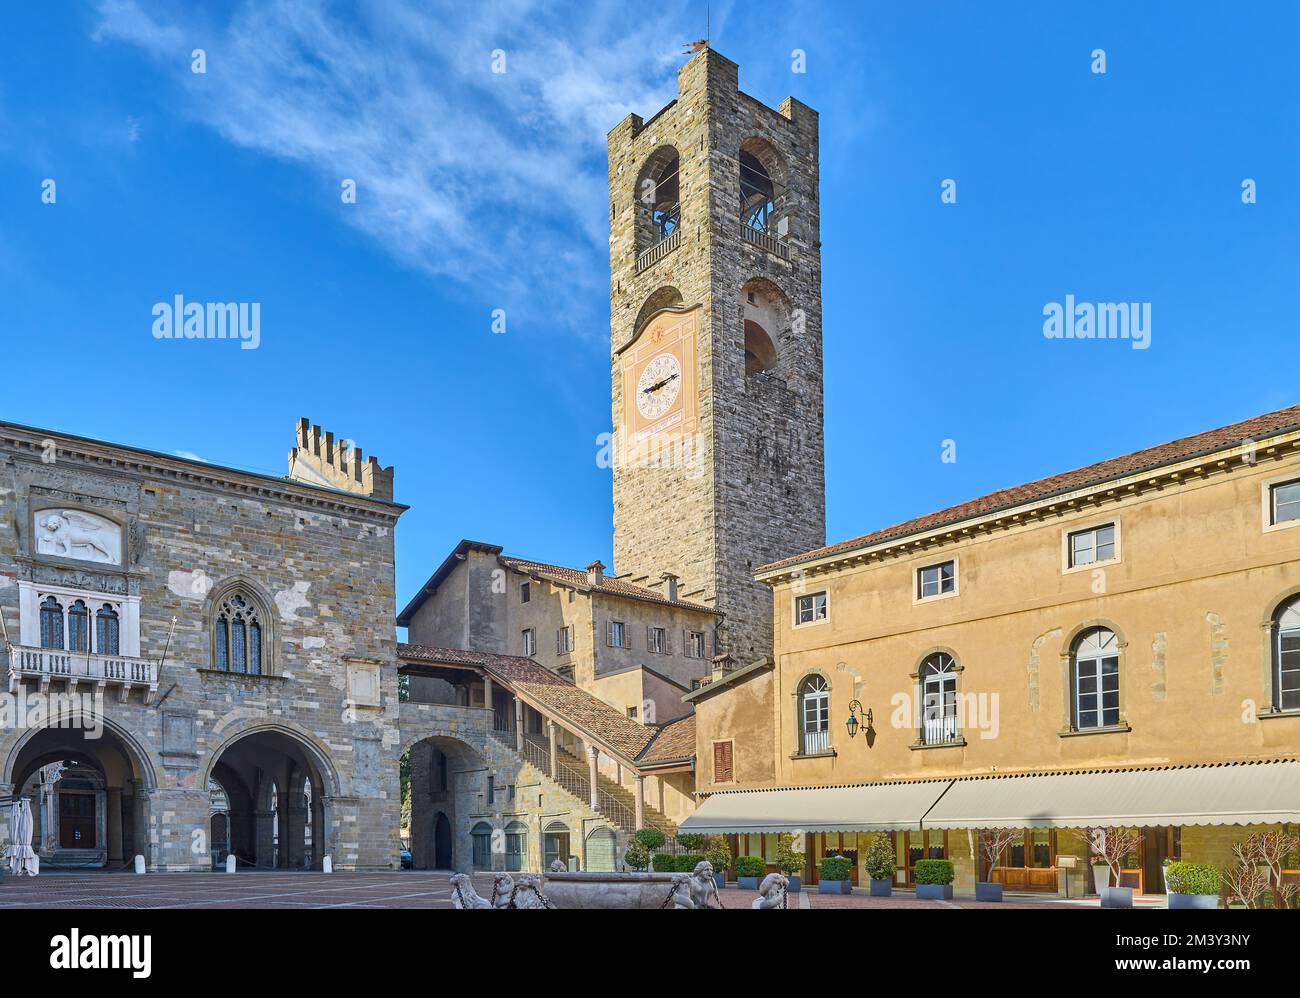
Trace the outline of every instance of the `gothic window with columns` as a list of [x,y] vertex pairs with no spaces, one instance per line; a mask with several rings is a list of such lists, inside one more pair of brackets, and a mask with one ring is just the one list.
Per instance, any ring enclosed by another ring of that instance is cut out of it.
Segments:
[[219,671],[257,675],[268,674],[265,638],[269,623],[269,616],[258,599],[249,591],[240,586],[229,590],[215,605],[213,625],[213,667]]
[[42,648],[63,650],[64,646],[64,608],[52,594],[42,601],[40,608],[40,643]]

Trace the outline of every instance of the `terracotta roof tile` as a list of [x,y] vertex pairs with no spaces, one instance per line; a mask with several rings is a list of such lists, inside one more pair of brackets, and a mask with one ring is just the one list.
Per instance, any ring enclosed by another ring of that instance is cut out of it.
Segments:
[[1239,422],[1021,485],[996,491],[975,499],[854,538],[816,549],[759,567],[756,571],[763,572],[892,540],[1048,498],[1053,495],[1095,485],[1241,444],[1246,440],[1253,440],[1300,428],[1300,404]]
[[594,586],[590,584],[585,571],[507,556],[500,556],[498,560],[504,565],[522,573],[533,575],[586,591],[597,592],[617,597],[634,599],[669,606],[674,606],[712,614],[719,613],[713,608],[702,604],[680,600],[673,602],[654,590],[613,577],[605,576]]
[[680,760],[693,759],[696,753],[696,719],[693,713],[658,727],[655,736],[638,761],[648,765]]

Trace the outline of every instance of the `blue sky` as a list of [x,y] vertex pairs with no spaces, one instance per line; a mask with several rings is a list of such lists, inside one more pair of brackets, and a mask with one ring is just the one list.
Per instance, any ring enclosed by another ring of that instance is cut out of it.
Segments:
[[[610,429],[604,133],[631,110],[648,117],[674,96],[682,43],[704,35],[704,3],[606,4],[370,4],[77,4],[11,7],[0,46],[0,365],[8,374],[1,418],[280,474],[298,416],[307,416],[395,466],[398,498],[413,507],[398,527],[398,598],[402,604],[461,536],[496,542],[517,554],[574,565],[612,557],[610,473],[596,465],[597,435]],[[828,539],[841,539],[999,488],[1298,402],[1295,297],[1300,271],[1297,9],[1289,4],[1086,3],[755,3],[713,3],[712,46],[741,64],[741,88],[774,107],[789,93],[821,111]],[[180,293],[189,300],[261,302],[261,346],[154,340],[152,306]],[[1065,299],[1152,303],[1152,346],[1044,339],[1042,308]],[[943,179],[957,181],[957,204],[940,204]],[[358,182],[357,204],[341,203],[342,179]],[[490,73],[491,50],[505,50],[507,73]],[[1241,203],[1244,179],[1257,181],[1258,204]],[[491,333],[492,310],[506,309],[507,333]],[[207,73],[191,72],[192,49],[205,49]],[[1106,50],[1106,74],[1091,73],[1093,49]],[[793,49],[805,50],[807,73],[791,73]],[[57,202],[41,203],[44,179],[56,180]],[[956,463],[941,461],[943,440],[956,441]]]

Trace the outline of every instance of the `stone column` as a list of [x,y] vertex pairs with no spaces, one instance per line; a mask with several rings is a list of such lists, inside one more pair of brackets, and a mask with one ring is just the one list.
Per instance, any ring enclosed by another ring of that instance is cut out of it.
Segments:
[[547,723],[549,744],[550,764],[550,775],[552,779],[556,779],[558,767],[557,752],[557,726],[553,720],[548,719]]
[[311,805],[312,813],[312,869],[321,869],[323,865],[323,859],[326,853],[326,840],[323,791],[320,787],[314,787]]
[[594,745],[590,745],[589,750],[590,805],[593,810],[598,810],[598,765],[599,749]]
[[638,773],[635,777],[635,829],[639,831],[644,827],[644,783],[645,777]]
[[490,677],[486,676],[483,677],[484,697],[484,706],[491,712],[490,717],[490,723],[494,724],[495,713],[493,701],[493,683]]
[[281,795],[279,828],[281,864],[285,869],[303,869],[305,865],[306,850],[305,841],[306,801],[301,789],[291,789]]
[[517,752],[522,755],[524,746],[525,710],[523,703],[517,695],[514,702],[515,740]]
[[274,868],[274,824],[275,812],[268,809],[254,811],[255,848],[254,852],[256,868]]
[[109,787],[106,792],[107,850],[107,859],[110,864],[123,862],[125,858],[123,854],[122,789],[118,787]]

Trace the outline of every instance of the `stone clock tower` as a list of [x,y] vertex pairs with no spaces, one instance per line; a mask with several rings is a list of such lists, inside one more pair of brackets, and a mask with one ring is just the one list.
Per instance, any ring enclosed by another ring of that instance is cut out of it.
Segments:
[[776,111],[739,91],[737,64],[706,48],[678,71],[678,98],[647,121],[631,114],[609,134],[612,386],[615,439],[614,473],[615,573],[632,581],[658,586],[666,572],[678,577],[679,597],[713,604],[725,617],[714,653],[730,652],[741,665],[772,654],[772,596],[752,575],[757,566],[825,544],[817,112],[788,97]]

